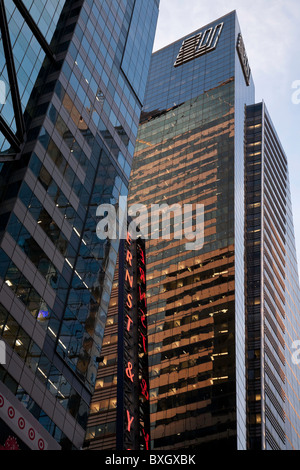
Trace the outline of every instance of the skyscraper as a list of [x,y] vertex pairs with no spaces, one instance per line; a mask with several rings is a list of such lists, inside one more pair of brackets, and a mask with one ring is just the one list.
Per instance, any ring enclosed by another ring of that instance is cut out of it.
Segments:
[[0,0],[0,20],[1,34],[0,51],[1,65],[0,72],[1,82],[5,95],[0,104],[0,145],[1,159],[5,160],[12,159],[19,153],[24,142],[26,108],[46,56],[49,60],[54,61],[54,53],[50,45],[57,27],[65,1],[60,0],[56,2],[47,1],[38,3],[32,1],[26,2],[26,6],[22,1]]
[[5,363],[0,366],[0,445],[34,449],[80,449],[84,440],[91,397],[94,389],[118,251],[119,240],[99,240],[96,233],[98,205],[105,203],[116,204],[120,195],[127,195],[128,181],[150,60],[158,12],[158,0],[75,1],[43,2],[12,0],[1,0],[1,50],[1,78],[6,90],[6,102],[1,106],[0,137],[1,156],[0,233],[0,335],[6,351]]
[[[163,232],[151,234],[146,244],[147,260],[147,284],[151,430],[152,450],[196,449],[300,448],[299,431],[299,418],[295,404],[299,398],[299,366],[291,365],[291,342],[299,337],[299,287],[292,230],[286,158],[264,107],[251,107],[255,102],[254,83],[237,17],[234,11],[153,54],[130,183],[129,204],[160,205],[164,220],[167,216],[175,230],[171,239],[164,239]],[[184,238],[175,233],[176,207],[186,204],[204,205],[204,246],[200,249],[187,249]],[[251,170],[261,189],[251,187]],[[257,118],[264,129],[263,134],[252,121]],[[261,211],[259,217],[253,217],[254,210]],[[257,151],[264,162],[259,166]],[[276,244],[272,247],[272,238],[276,238]]]
[[248,418],[249,448],[256,449],[279,450],[300,448],[300,428],[298,408],[299,400],[299,366],[293,362],[293,342],[299,339],[299,286],[289,181],[288,162],[265,104],[261,103],[247,107],[245,131],[246,139],[246,255],[247,259],[246,282],[247,328],[247,365]]

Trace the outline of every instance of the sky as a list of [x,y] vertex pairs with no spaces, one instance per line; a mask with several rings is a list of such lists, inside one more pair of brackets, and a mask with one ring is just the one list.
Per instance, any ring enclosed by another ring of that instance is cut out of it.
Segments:
[[243,0],[214,0],[210,2],[202,0],[160,0],[160,11],[154,47],[155,51],[189,34],[235,9],[236,9],[256,89],[256,103],[264,100],[278,135],[288,159],[290,176],[298,264],[300,269],[300,108],[300,0]]

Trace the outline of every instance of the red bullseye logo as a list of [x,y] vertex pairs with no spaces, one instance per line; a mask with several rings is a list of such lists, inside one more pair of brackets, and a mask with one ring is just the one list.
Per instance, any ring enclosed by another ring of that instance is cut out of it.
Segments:
[[28,433],[29,439],[33,441],[35,438],[35,431],[31,428],[30,428]]
[[38,444],[39,451],[40,450],[44,450],[45,446],[44,440],[43,439],[39,439]]
[[19,418],[18,423],[19,428],[22,430],[24,430],[25,426],[25,420],[23,418]]
[[2,395],[0,395],[0,407],[1,409],[4,405],[4,399]]
[[10,419],[13,419],[15,416],[15,412],[13,408],[11,407],[9,407],[8,410],[8,415]]

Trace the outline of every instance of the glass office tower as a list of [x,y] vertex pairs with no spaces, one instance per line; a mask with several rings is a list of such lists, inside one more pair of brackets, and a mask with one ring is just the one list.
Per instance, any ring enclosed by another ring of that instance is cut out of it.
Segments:
[[1,152],[0,239],[0,338],[6,349],[5,361],[0,367],[0,445],[34,449],[81,449],[84,440],[90,403],[95,384],[118,250],[119,240],[99,240],[96,233],[98,206],[103,203],[117,204],[119,195],[126,196],[137,131],[144,95],[158,12],[158,0],[72,1],[35,1],[1,0],[1,71],[1,79],[5,84],[7,101],[1,106],[0,139]]
[[298,409],[299,399],[299,366],[293,362],[293,342],[299,340],[299,283],[289,183],[288,162],[264,103],[247,107],[245,128],[246,142],[246,245],[247,267],[246,273],[247,339],[247,368],[249,428],[249,448],[254,449],[281,450],[300,450],[300,425]]
[[[146,244],[147,260],[147,283],[151,432],[152,450],[196,449],[207,450],[216,448],[223,450],[249,448],[249,422],[248,397],[248,363],[246,359],[249,347],[246,340],[247,318],[245,228],[246,179],[245,164],[245,108],[255,103],[253,80],[237,17],[234,11],[153,54],[130,183],[129,204],[142,203],[149,208],[153,204],[161,205],[165,216],[169,212],[171,223],[176,227],[175,205],[199,204],[204,206],[204,246],[200,249],[187,249],[185,239],[173,235],[169,241],[153,231]],[[261,395],[265,392],[263,375],[267,366],[263,364],[259,372],[262,377]],[[272,435],[272,424],[262,430],[263,444],[267,428]],[[298,370],[291,369],[290,375],[297,375]],[[299,447],[296,433],[294,445]],[[294,271],[294,283],[297,277]]]
[[1,31],[0,54],[0,80],[6,96],[1,98],[0,109],[0,161],[13,158],[20,149],[24,139],[25,127],[24,116],[29,99],[46,56],[52,60],[54,56],[53,51],[49,46],[54,36],[65,1],[61,0],[57,1],[47,0],[43,2],[2,0],[0,4],[0,25]]

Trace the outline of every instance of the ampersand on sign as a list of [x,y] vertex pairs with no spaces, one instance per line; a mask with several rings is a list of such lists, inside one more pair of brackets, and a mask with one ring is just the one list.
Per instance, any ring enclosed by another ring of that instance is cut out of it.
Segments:
[[134,374],[132,372],[133,366],[129,361],[128,363],[128,367],[126,369],[126,373],[127,377],[132,381],[130,382],[133,382]]
[[141,383],[141,391],[144,396],[148,401],[149,399],[149,394],[147,384],[145,380],[143,379]]

